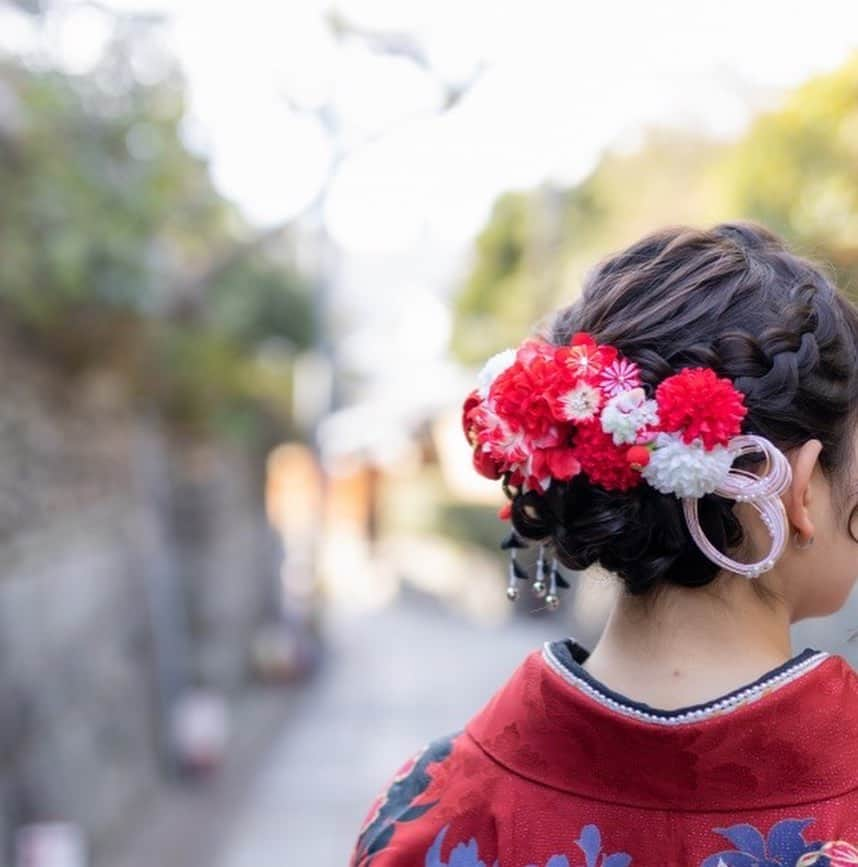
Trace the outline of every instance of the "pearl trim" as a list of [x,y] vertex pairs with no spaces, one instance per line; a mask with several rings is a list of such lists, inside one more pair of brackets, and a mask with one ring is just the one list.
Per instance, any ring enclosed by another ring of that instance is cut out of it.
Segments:
[[556,657],[550,647],[551,641],[545,641],[542,650],[542,657],[549,667],[572,685],[581,689],[606,707],[631,717],[665,725],[676,725],[706,719],[727,713],[756,700],[773,688],[785,685],[818,665],[830,656],[829,652],[821,651],[769,677],[726,698],[706,703],[704,707],[680,713],[667,717],[647,712],[618,701],[596,689],[593,685],[577,676]]

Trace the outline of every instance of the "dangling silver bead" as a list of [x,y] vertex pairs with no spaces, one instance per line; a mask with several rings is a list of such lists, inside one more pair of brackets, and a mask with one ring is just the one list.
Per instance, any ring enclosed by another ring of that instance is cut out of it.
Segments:
[[517,580],[516,569],[516,548],[510,548],[509,556],[508,575],[508,585],[506,591],[507,598],[511,601],[515,601],[519,597],[519,592],[516,584]]
[[550,593],[545,597],[546,606],[552,610],[556,610],[559,606],[560,602],[558,596]]
[[543,597],[546,591],[545,576],[544,544],[540,544],[536,564],[536,571],[532,587],[532,592],[538,597]]
[[557,586],[557,576],[558,568],[556,556],[552,561],[549,578],[548,596],[546,598],[546,603],[551,607],[557,607],[549,602],[549,598],[553,597],[559,604],[559,600]]

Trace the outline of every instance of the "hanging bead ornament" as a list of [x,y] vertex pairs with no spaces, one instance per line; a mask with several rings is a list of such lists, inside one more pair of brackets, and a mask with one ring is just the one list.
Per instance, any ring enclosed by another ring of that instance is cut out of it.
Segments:
[[506,592],[508,598],[512,601],[518,598],[519,594],[517,583],[518,580],[528,580],[530,576],[517,561],[517,550],[527,547],[526,543],[512,530],[507,537],[501,542],[501,548],[509,551],[508,583]]
[[544,543],[540,544],[536,564],[536,572],[532,586],[532,591],[536,596],[541,598],[545,595],[546,589],[544,578],[545,578]]
[[553,558],[550,573],[548,593],[545,599],[547,607],[553,610],[559,607],[560,602],[557,589],[558,577],[557,571],[558,569],[556,558]]

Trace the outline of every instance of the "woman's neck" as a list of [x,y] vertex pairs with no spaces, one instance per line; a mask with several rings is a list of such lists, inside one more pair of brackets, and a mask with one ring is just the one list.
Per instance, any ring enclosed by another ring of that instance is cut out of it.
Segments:
[[710,701],[747,684],[794,656],[790,639],[790,615],[780,599],[763,600],[755,591],[748,579],[726,574],[718,583],[696,588],[671,587],[650,606],[639,598],[623,593],[618,597],[602,634],[583,667],[606,686],[630,698],[660,709],[670,710]]

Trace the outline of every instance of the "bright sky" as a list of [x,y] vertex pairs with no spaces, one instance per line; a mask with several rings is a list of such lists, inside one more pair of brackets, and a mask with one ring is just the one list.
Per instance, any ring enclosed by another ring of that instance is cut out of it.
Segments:
[[[463,388],[444,356],[451,321],[443,298],[496,197],[506,189],[531,187],[549,178],[571,184],[585,175],[608,144],[633,147],[642,124],[657,122],[699,127],[720,135],[735,136],[757,110],[774,105],[783,93],[813,74],[837,67],[858,44],[858,4],[834,0],[724,0],[706,5],[679,0],[575,2],[563,0],[243,0],[239,4],[196,0],[103,0],[119,10],[161,11],[168,17],[170,46],[182,65],[189,84],[190,112],[185,128],[188,143],[209,156],[215,183],[260,228],[303,214],[331,176],[324,202],[325,223],[343,255],[333,291],[350,324],[337,334],[342,358],[374,382],[365,399],[377,420],[394,407],[402,418]],[[76,12],[55,18],[48,38],[67,69],[84,74],[96,61],[108,29],[97,7],[71,3]],[[336,41],[325,25],[324,13],[332,8],[365,30],[407,33],[422,46],[434,73],[405,58],[373,54],[361,40]],[[34,37],[25,17],[0,4],[0,47],[23,50]],[[467,80],[480,65],[484,73],[453,110],[440,112],[443,85]],[[326,105],[339,124],[334,135],[319,122],[317,110]],[[159,59],[142,57],[139,73],[156,77]]]
[[[858,42],[858,4],[821,0],[814,3],[731,0],[705,5],[669,0],[649,3],[456,0],[245,0],[240,4],[192,0],[109,0],[107,5],[126,10],[160,10],[170,17],[172,43],[189,79],[192,115],[187,125],[189,140],[210,152],[216,183],[262,226],[282,221],[306,207],[322,186],[336,147],[348,153],[327,197],[326,220],[336,239],[349,250],[385,252],[407,248],[428,232],[453,244],[471,237],[484,221],[493,199],[505,189],[535,185],[546,178],[574,181],[586,173],[605,144],[619,140],[631,144],[641,123],[651,121],[694,124],[728,136],[741,128],[753,110],[814,72],[835,67]],[[360,27],[410,33],[420,41],[441,80],[465,80],[482,60],[486,65],[483,76],[455,110],[439,115],[439,83],[408,59],[375,55],[358,42],[337,43],[327,30],[322,16],[331,6]],[[97,10],[80,3],[80,11],[66,19],[55,39],[69,67],[83,72],[95,58],[105,30]],[[293,110],[286,97],[301,109],[333,104],[343,126],[334,142],[311,112]],[[0,20],[0,45],[17,37],[9,11]]]

